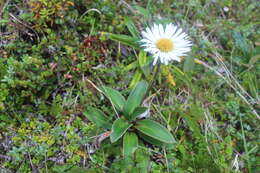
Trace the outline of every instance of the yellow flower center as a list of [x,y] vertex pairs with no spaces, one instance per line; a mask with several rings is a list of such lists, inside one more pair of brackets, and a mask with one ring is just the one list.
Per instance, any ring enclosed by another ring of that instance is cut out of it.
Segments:
[[169,52],[173,50],[174,48],[174,43],[172,42],[173,41],[167,38],[162,38],[158,40],[157,40],[155,44],[158,49],[162,52]]

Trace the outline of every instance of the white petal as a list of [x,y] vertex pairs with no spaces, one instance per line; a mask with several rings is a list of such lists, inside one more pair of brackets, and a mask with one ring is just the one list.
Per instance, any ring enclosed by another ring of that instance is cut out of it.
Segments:
[[167,35],[167,38],[171,38],[173,28],[172,24],[168,24],[167,26],[166,24],[165,33],[166,37]]
[[154,34],[153,33],[149,27],[148,26],[146,30],[149,35],[150,39],[154,42],[155,40]]
[[[153,60],[153,65],[154,65],[159,61],[163,64],[167,64],[171,61],[176,61],[180,62],[181,60],[180,56],[186,56],[189,51],[191,50],[192,42],[190,41],[188,36],[182,29],[171,23],[165,26],[164,28],[162,24],[155,24],[151,27],[147,27],[145,31],[142,32],[143,39],[140,40],[140,45],[145,49],[143,50],[153,55],[154,59]],[[163,52],[156,47],[156,41],[162,38],[166,38],[171,39],[174,44],[174,48],[172,51],[168,52]]]
[[140,42],[149,43],[154,43],[150,40],[146,39],[142,39],[141,41],[140,39]]
[[150,52],[153,54],[154,54],[159,51],[157,50],[159,49],[153,48],[145,48],[147,49],[143,49],[145,50],[143,51]]
[[162,25],[163,24],[159,24],[159,29],[160,37],[163,38],[165,37],[164,30],[164,29]]
[[171,31],[172,29],[170,38],[174,36],[177,29],[178,29],[177,26],[172,25]]
[[181,60],[178,56],[174,55],[171,55],[171,59],[176,61],[180,62]]
[[153,65],[155,65],[157,63],[159,56],[157,53],[154,57]]
[[144,38],[152,41],[150,38],[149,34],[148,33],[143,31],[142,33],[141,31],[141,33]]
[[178,36],[183,32],[181,28],[178,28],[178,29],[175,34],[177,36]]
[[160,32],[159,25],[155,25],[155,32],[154,30],[155,34],[156,38],[157,37],[156,39],[160,39],[161,37]]

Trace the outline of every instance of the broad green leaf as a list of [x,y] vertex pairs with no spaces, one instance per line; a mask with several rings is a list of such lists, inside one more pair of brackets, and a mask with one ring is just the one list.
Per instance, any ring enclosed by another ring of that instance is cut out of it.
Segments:
[[131,92],[124,107],[124,112],[128,117],[132,114],[136,107],[140,106],[147,91],[148,87],[148,83],[145,81],[143,80],[139,82]]
[[127,130],[129,128],[133,125],[131,124],[130,124],[125,120],[121,118],[120,118],[116,120],[115,121],[112,126],[112,132],[110,136],[110,139],[113,144],[115,142],[122,137]]
[[146,112],[148,108],[144,107],[136,107],[132,114],[131,113],[130,120],[134,120],[135,119],[140,115]]
[[128,29],[131,34],[134,38],[139,38],[139,34],[138,30],[133,22],[132,18],[131,20],[128,16],[126,17],[125,18],[125,22]]
[[156,122],[151,120],[146,119],[144,120],[138,121],[135,126],[135,128],[144,134],[162,142],[167,143],[174,143],[175,141],[173,137],[169,131],[164,127],[160,124]]
[[134,76],[131,81],[129,87],[130,88],[132,88],[137,85],[137,83],[141,80],[142,74],[141,70],[137,70],[134,75]]
[[138,146],[138,138],[136,134],[132,132],[126,132],[123,138],[123,153],[124,157],[131,157],[133,153],[134,153]]
[[133,48],[138,49],[140,49],[140,47],[138,43],[138,39],[137,39],[133,37],[131,37],[127,35],[115,34],[109,33],[103,33],[108,35],[107,36],[109,37],[109,39],[120,42],[125,45],[130,46]]
[[106,86],[102,87],[102,90],[105,94],[111,101],[113,105],[114,105],[117,110],[122,111],[123,107],[124,106],[126,101],[125,102],[125,98],[121,95],[121,93],[116,90],[113,89],[109,87],[104,87]]
[[107,129],[111,129],[112,124],[111,124],[109,119],[103,112],[98,109],[91,107],[89,107],[86,112],[85,110],[83,113],[88,119],[94,123],[99,127],[105,128]]
[[172,148],[174,147],[174,144],[172,143],[165,143],[160,141],[156,139],[146,135],[140,132],[138,133],[140,137],[149,143],[155,145],[159,147],[163,147]]

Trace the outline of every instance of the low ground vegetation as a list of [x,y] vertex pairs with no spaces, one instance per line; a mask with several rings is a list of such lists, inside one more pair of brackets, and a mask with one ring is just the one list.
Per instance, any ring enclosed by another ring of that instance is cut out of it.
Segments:
[[[206,0],[186,0],[182,1],[164,0],[159,1],[147,0],[143,1],[119,0],[8,0],[0,2],[0,168],[0,172],[151,172],[155,173],[169,172],[220,173],[239,172],[250,173],[259,172],[259,118],[260,56],[259,3],[255,0],[224,0],[220,1]],[[138,152],[131,161],[124,159],[121,149],[122,140],[112,143],[107,139],[108,131],[98,127],[83,114],[87,107],[97,107],[112,119],[115,113],[108,99],[95,88],[105,85],[120,91],[123,96],[127,97],[137,82],[146,77],[138,61],[140,57],[139,50],[118,41],[110,34],[140,35],[140,31],[150,24],[159,20],[163,23],[173,22],[181,26],[190,37],[193,43],[192,52],[179,63],[172,62],[167,66],[162,66],[149,94],[148,104],[150,109],[151,118],[161,124],[169,130],[176,140],[172,147],[163,147],[152,145],[144,141],[138,148]],[[136,27],[139,32],[135,33],[132,27]]]

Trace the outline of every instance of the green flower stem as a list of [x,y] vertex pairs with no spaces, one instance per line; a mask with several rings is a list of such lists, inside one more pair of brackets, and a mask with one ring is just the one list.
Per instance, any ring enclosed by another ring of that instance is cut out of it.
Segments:
[[161,63],[158,63],[155,67],[153,73],[151,80],[150,78],[149,86],[147,90],[146,95],[149,93],[152,88],[152,84],[153,85],[160,70]]

